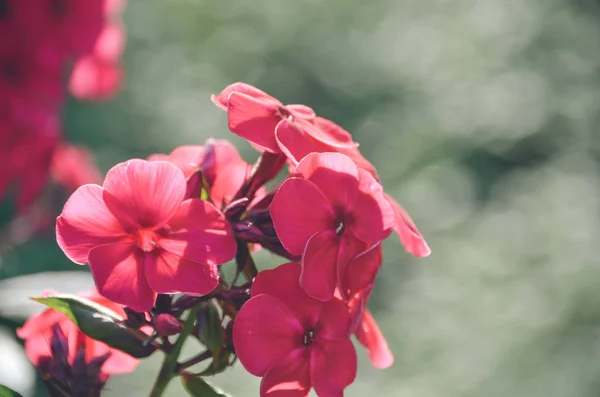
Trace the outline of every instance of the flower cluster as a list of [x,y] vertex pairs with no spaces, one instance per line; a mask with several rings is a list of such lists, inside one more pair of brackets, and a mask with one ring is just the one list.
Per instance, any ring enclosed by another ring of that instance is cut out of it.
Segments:
[[114,93],[120,84],[121,72],[118,64],[124,42],[124,34],[117,18],[124,0],[30,0],[2,0],[0,4],[0,98],[0,156],[3,160],[3,169],[0,173],[0,197],[5,197],[15,183],[19,185],[16,201],[17,207],[22,210],[29,206],[37,197],[46,183],[55,150],[61,142],[60,114],[67,89],[78,98],[87,99],[107,98]]
[[[305,105],[286,105],[247,83],[234,83],[212,98],[214,103],[227,112],[229,128],[261,153],[255,165],[247,164],[228,141],[208,140],[204,146],[180,146],[168,154],[155,154],[146,159],[133,159],[113,166],[102,184],[81,185],[70,197],[56,223],[57,244],[73,262],[89,266],[100,296],[126,307],[127,319],[121,325],[136,328],[145,323],[155,329],[148,341],[163,340],[157,347],[168,355],[152,393],[159,396],[170,378],[181,374],[185,384],[194,378],[185,368],[212,357],[212,364],[202,374],[215,374],[233,363],[233,353],[250,374],[262,377],[260,396],[307,396],[312,387],[319,396],[340,396],[357,375],[357,355],[351,339],[352,335],[364,346],[374,367],[385,368],[393,364],[393,356],[367,305],[383,260],[382,242],[395,230],[406,250],[417,257],[428,256],[431,250],[404,209],[384,191],[374,166],[363,157],[349,133],[333,122],[318,116]],[[183,363],[177,362],[181,342],[191,332],[208,350]],[[251,253],[264,248],[286,259],[283,264],[273,270],[258,270]],[[236,276],[227,281],[219,267],[234,259]],[[285,177],[271,190],[266,187],[283,172]],[[28,324],[19,334],[31,342]],[[168,338],[179,335],[174,346]]]

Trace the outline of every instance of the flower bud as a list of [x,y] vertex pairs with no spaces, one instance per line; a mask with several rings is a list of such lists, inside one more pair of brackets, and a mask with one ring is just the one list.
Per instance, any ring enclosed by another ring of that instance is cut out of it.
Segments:
[[183,329],[183,327],[178,319],[172,315],[167,313],[161,313],[155,317],[154,322],[154,326],[158,334],[163,337],[179,334]]

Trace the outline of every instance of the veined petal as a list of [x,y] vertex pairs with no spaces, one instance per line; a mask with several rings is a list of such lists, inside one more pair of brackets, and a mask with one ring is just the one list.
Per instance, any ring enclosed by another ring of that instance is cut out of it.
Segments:
[[237,92],[233,92],[229,95],[227,112],[229,129],[236,134],[269,152],[274,153],[280,152],[274,137],[276,127],[280,120],[276,112],[276,107],[271,103],[265,102],[247,95]]
[[407,251],[417,257],[426,257],[431,254],[431,250],[423,237],[406,211],[390,196],[386,194],[385,196],[389,202],[393,209],[395,217],[395,223],[394,230],[398,235],[402,244]]
[[302,347],[303,327],[297,319],[281,301],[269,295],[258,295],[250,299],[243,305],[235,319],[233,331],[233,340],[239,360],[247,371],[256,376],[264,376],[266,372],[282,358],[295,349]]
[[357,371],[357,357],[355,349],[349,338],[336,342],[320,341],[316,342],[311,352],[311,365],[310,369],[312,382],[315,390],[319,397],[343,397],[343,390],[355,380]]
[[280,151],[285,154],[288,159],[296,166],[303,158],[311,153],[316,152],[320,153],[325,152],[330,152],[335,150],[310,136],[304,129],[299,127],[298,120],[293,121],[286,119],[282,119],[277,125],[275,132],[275,138]]
[[299,164],[294,173],[295,176],[300,176],[314,183],[323,193],[328,199],[331,204],[345,213],[351,211],[355,204],[357,198],[359,186],[359,174],[358,169],[352,160],[348,157],[339,153],[311,153],[302,159]]
[[393,355],[389,348],[387,343],[371,313],[366,308],[359,326],[355,334],[360,343],[367,349],[372,365],[377,368],[382,369],[390,367],[394,361]]
[[107,207],[103,197],[104,190],[99,185],[85,185],[80,187],[74,192],[66,203],[61,214],[57,219],[56,229],[57,243],[69,259],[80,264],[88,264],[88,255],[90,250],[95,247],[104,244],[119,241],[127,236],[120,223]]
[[115,197],[120,203],[119,208],[113,208],[110,202],[106,202],[110,209],[119,220],[126,219],[132,225],[147,228],[158,228],[164,225],[178,209],[184,197],[186,190],[186,183],[182,171],[169,162],[150,162],[138,159],[134,159],[118,164],[108,171],[103,187]]
[[302,259],[301,286],[311,297],[321,301],[327,301],[333,298],[337,283],[337,262],[339,246],[339,239],[335,231],[325,230],[315,234],[309,241]]
[[365,242],[370,243],[376,243],[386,238],[391,232],[393,228],[395,219],[393,209],[384,194],[381,186],[370,173],[360,168],[359,173],[360,177],[359,192],[356,203],[352,211],[354,221],[349,225],[349,229],[356,237]]
[[320,190],[312,182],[299,178],[290,178],[285,180],[277,191],[270,206],[270,211],[276,232],[283,246],[291,253],[295,255],[301,255],[304,251],[308,240],[317,232],[334,228],[335,215],[330,203]]
[[236,243],[225,218],[211,203],[197,199],[189,199],[184,201],[168,223],[170,230],[169,234],[158,241],[158,246],[168,252],[197,263],[211,265],[219,265],[234,258],[236,251]]
[[304,397],[308,396],[312,385],[310,377],[310,350],[302,347],[290,352],[285,356],[279,359],[273,366],[269,368],[262,380],[260,387],[260,397]]
[[152,308],[156,299],[156,294],[149,286],[144,273],[144,262],[149,255],[137,249],[133,243],[118,242],[99,246],[91,250],[89,255],[90,267],[98,292],[103,296],[113,301],[129,307],[138,312],[146,312]]
[[251,85],[244,83],[240,82],[236,82],[228,86],[218,95],[212,95],[211,98],[212,102],[223,110],[227,110],[227,106],[228,104],[227,100],[229,96],[232,92],[236,92],[244,94],[254,98],[260,99],[266,102],[271,102],[275,105],[282,105],[278,100],[261,90]]
[[314,325],[318,318],[320,311],[321,302],[310,297],[300,286],[301,265],[297,263],[289,263],[278,266],[274,269],[261,271],[256,277],[252,285],[252,296],[263,294],[269,295],[278,299],[287,306],[290,311],[294,313],[305,329]]
[[145,274],[149,285],[155,292],[168,294],[177,293],[183,293],[202,296],[207,294],[213,290],[217,285],[219,280],[219,272],[217,266],[211,265],[201,264],[187,260],[171,253],[164,251],[157,254],[156,261],[146,261],[145,266]]

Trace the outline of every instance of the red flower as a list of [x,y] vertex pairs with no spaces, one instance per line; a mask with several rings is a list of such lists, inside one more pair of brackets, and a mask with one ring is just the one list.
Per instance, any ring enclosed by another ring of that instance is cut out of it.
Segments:
[[340,128],[333,134],[320,128],[312,122],[316,116],[312,109],[303,105],[283,105],[279,100],[252,86],[242,83],[235,83],[225,88],[218,96],[213,95],[211,99],[218,106],[227,111],[230,130],[240,136],[248,140],[256,149],[273,153],[284,153],[295,165],[307,154],[314,152],[333,152],[358,146],[347,132]]
[[[132,372],[137,366],[138,360],[119,350],[110,347],[102,342],[93,339],[83,334],[71,320],[64,314],[54,309],[48,309],[43,312],[33,316],[26,321],[22,328],[17,330],[17,335],[25,341],[25,351],[32,363],[37,366],[43,358],[52,356],[50,343],[52,339],[52,327],[57,323],[67,337],[69,350],[68,362],[72,365],[78,352],[81,348],[85,349],[86,362],[90,363],[93,359],[110,353],[109,357],[101,368],[101,372],[107,375]],[[125,314],[121,306],[102,297],[95,290],[88,294],[80,294],[113,311],[124,320]]]
[[76,263],[89,264],[98,290],[103,296],[140,312],[149,311],[154,304],[157,293],[171,293],[182,292],[195,295],[205,295],[218,284],[219,274],[217,266],[233,258],[236,251],[236,245],[223,215],[210,203],[197,199],[184,200],[186,185],[182,172],[169,162],[149,162],[137,159],[118,164],[109,171],[102,187],[97,185],[86,185],[81,187],[70,197],[57,221],[56,231],[58,244],[68,257]]
[[349,261],[365,248],[365,243],[375,244],[384,239],[391,233],[394,222],[393,210],[384,195],[381,186],[368,172],[359,169],[349,157],[338,153],[314,153],[305,157],[296,168],[294,176],[285,180],[273,198],[270,210],[276,232],[283,246],[293,255],[302,255],[302,268],[301,283],[306,292],[313,297],[324,301],[332,298],[340,277],[344,274]]
[[73,192],[79,187],[83,185],[93,183],[97,184],[102,182],[102,176],[95,163],[91,152],[87,149],[81,146],[64,143],[54,150],[52,159],[51,170],[51,174],[54,181],[62,186],[69,192]]
[[357,368],[357,359],[356,352],[349,338],[350,324],[350,316],[343,302],[335,298],[325,303],[314,299],[307,295],[298,284],[301,268],[297,263],[289,263],[272,270],[265,270],[257,276],[252,287],[252,298],[243,305],[234,322],[233,339],[236,353],[245,369],[253,375],[263,377],[260,388],[260,397],[304,397],[308,395],[312,386],[320,397],[341,396],[345,388],[355,380]]
[[412,219],[404,209],[390,196],[386,194],[385,196],[393,208],[395,219],[394,230],[397,234],[406,251],[417,257],[426,257],[431,254],[431,250],[424,238],[415,225]]
[[177,147],[169,155],[155,154],[149,157],[149,161],[165,160],[171,162],[181,169],[188,182],[187,198],[200,197],[200,189],[204,177],[209,187],[211,200],[219,209],[229,203],[246,180],[252,167],[241,158],[235,147],[229,142],[225,140],[214,140],[210,139],[205,146],[197,145],[188,145]]

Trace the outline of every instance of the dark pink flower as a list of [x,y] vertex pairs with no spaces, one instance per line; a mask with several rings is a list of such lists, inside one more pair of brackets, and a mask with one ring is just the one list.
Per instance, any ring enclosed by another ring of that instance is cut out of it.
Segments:
[[[93,359],[110,353],[109,357],[101,368],[101,372],[107,375],[132,372],[137,366],[138,360],[119,350],[110,347],[102,342],[93,339],[83,334],[71,320],[64,314],[54,309],[48,309],[43,312],[33,316],[26,321],[22,328],[17,330],[17,335],[25,341],[25,351],[32,363],[37,366],[43,358],[52,356],[50,343],[52,339],[52,327],[58,325],[67,338],[69,350],[68,362],[72,365],[78,352],[81,348],[85,349],[86,362],[90,363]],[[101,296],[95,290],[90,293],[81,295],[111,310],[124,320],[125,314],[121,306]]]
[[136,159],[118,164],[109,171],[102,187],[97,185],[83,185],[71,196],[57,220],[57,240],[60,247],[70,259],[79,264],[89,264],[98,290],[103,296],[140,312],[149,311],[154,304],[157,293],[173,293],[180,292],[196,295],[208,294],[218,284],[219,274],[217,266],[233,258],[236,251],[236,243],[222,214],[210,203],[197,199],[184,200],[186,185],[183,173],[173,164],[166,162],[150,162]]
[[301,284],[308,294],[315,298],[325,301],[332,298],[339,281],[340,276],[345,274],[349,261],[364,249],[365,244],[374,244],[384,239],[391,233],[394,222],[393,210],[384,195],[380,184],[367,172],[358,168],[350,158],[340,153],[313,153],[305,157],[295,170],[294,176],[285,180],[273,198],[270,209],[275,229],[283,246],[293,255],[302,255],[302,267]]
[[252,289],[252,298],[243,305],[234,322],[233,337],[236,354],[247,371],[256,376],[262,377],[260,392],[261,397],[306,397],[312,386],[320,397],[342,396],[345,388],[355,380],[357,369],[357,358],[355,349],[349,338],[350,324],[350,316],[344,303],[336,298],[324,303],[308,296],[298,284],[301,269],[298,263],[288,263],[280,266],[273,270],[262,271],[255,279]]
[[424,238],[415,225],[412,219],[404,209],[390,196],[386,194],[385,196],[391,205],[394,211],[395,222],[394,226],[394,230],[397,234],[406,251],[417,257],[426,257],[431,254],[431,250]]
[[307,154],[314,152],[332,152],[359,146],[352,141],[350,134],[340,128],[333,133],[322,130],[312,122],[316,116],[312,109],[303,105],[283,105],[279,100],[256,88],[244,83],[235,83],[225,88],[218,96],[212,95],[212,101],[219,107],[227,111],[230,130],[249,141],[258,150],[274,153],[284,153],[295,165]]

